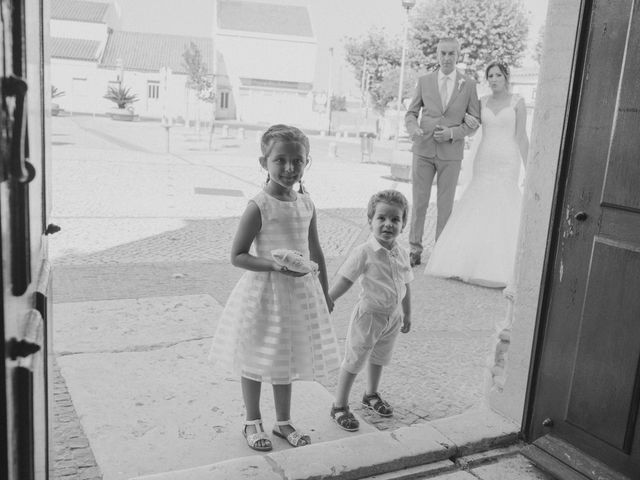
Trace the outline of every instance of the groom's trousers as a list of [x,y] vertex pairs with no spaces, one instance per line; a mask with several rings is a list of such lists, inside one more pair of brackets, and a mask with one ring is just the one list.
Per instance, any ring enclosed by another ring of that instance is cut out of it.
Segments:
[[435,176],[437,185],[437,218],[435,238],[437,240],[445,225],[452,211],[461,164],[461,160],[442,160],[437,157],[426,157],[413,152],[412,171],[412,208],[409,239],[411,252],[421,254],[423,250],[422,244],[424,232],[425,220],[431,194],[431,188]]

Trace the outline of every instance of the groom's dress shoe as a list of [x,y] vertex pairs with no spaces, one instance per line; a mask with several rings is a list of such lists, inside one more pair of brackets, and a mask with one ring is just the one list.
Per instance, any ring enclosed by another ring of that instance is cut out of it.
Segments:
[[421,255],[418,253],[412,253],[414,252],[410,253],[410,266],[413,267],[414,267],[421,264]]

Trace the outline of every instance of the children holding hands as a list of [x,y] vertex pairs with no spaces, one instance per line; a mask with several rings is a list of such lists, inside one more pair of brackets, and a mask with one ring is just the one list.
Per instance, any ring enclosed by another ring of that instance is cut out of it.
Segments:
[[408,205],[406,198],[396,190],[385,190],[374,195],[369,201],[367,215],[372,234],[368,241],[355,248],[339,270],[336,282],[329,291],[325,260],[319,241],[315,206],[302,186],[302,178],[309,159],[310,141],[298,128],[285,125],[273,125],[262,135],[260,165],[268,172],[264,189],[250,200],[241,218],[231,249],[231,264],[246,270],[232,291],[219,320],[210,352],[209,359],[239,375],[246,414],[242,433],[249,447],[258,451],[270,451],[273,447],[271,437],[264,431],[260,406],[261,387],[263,382],[272,384],[276,417],[272,433],[295,447],[311,444],[311,437],[295,428],[290,419],[293,380],[325,380],[339,368],[338,347],[330,316],[335,301],[360,279],[361,292],[351,317],[331,418],[342,428],[349,431],[357,431],[360,425],[349,409],[348,402],[350,390],[357,375],[367,363],[368,383],[361,403],[381,416],[391,416],[394,409],[377,393],[383,368],[390,362],[394,344],[399,332],[408,333],[411,327],[409,283],[413,278],[408,252],[395,241],[407,223]]

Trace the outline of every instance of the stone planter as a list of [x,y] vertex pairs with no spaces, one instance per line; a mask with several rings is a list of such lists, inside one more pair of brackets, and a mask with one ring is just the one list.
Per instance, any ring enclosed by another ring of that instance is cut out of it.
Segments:
[[408,150],[397,149],[392,151],[392,160],[390,164],[390,170],[391,176],[395,179],[408,182],[411,181],[412,163],[412,152]]
[[139,119],[139,115],[135,113],[134,109],[112,109],[106,113],[114,120],[121,121],[135,121]]

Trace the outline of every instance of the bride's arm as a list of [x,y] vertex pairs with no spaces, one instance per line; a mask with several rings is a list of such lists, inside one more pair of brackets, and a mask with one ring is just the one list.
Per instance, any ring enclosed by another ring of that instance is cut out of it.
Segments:
[[524,166],[526,167],[529,145],[529,141],[526,130],[527,112],[524,100],[521,97],[517,102],[515,107],[516,115],[516,139],[520,152]]

